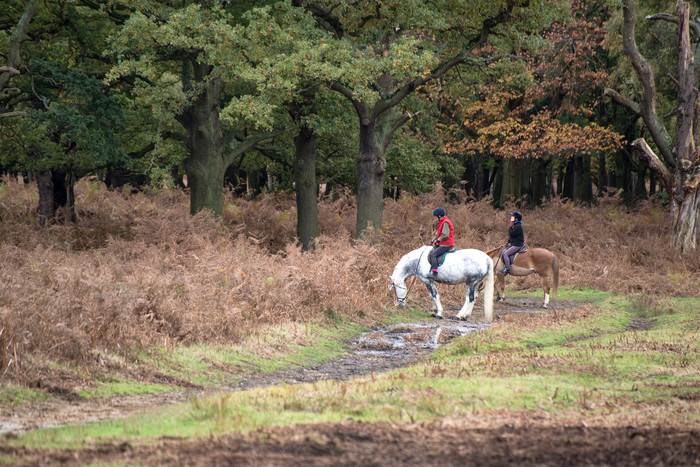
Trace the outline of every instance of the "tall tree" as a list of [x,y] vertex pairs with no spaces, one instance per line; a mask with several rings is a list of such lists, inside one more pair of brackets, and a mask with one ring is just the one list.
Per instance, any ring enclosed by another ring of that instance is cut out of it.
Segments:
[[677,86],[677,95],[675,143],[656,108],[658,98],[654,74],[648,61],[639,51],[635,36],[636,17],[635,2],[631,0],[623,0],[624,21],[622,31],[624,50],[632,65],[641,87],[641,98],[638,102],[611,89],[605,91],[618,103],[641,117],[660,155],[655,152],[643,138],[633,141],[631,145],[657,175],[670,195],[671,212],[674,235],[673,245],[686,255],[696,254],[700,232],[700,155],[697,149],[700,136],[700,108],[698,104],[698,91],[696,83],[694,57],[700,37],[700,23],[690,19],[690,4],[677,0],[675,14],[656,14],[647,19],[665,21],[677,26],[677,74],[674,80]]
[[520,50],[518,60],[507,58],[484,67],[480,74],[474,77],[472,86],[465,86],[458,82],[446,88],[443,99],[446,110],[453,118],[439,127],[446,135],[445,151],[456,154],[469,154],[477,157],[494,156],[499,163],[497,191],[493,193],[495,203],[500,206],[510,199],[523,197],[536,204],[551,191],[551,182],[548,178],[554,164],[567,168],[568,195],[577,201],[590,201],[591,178],[583,168],[590,167],[590,155],[620,147],[620,135],[599,123],[597,109],[608,70],[602,65],[605,10],[601,2],[573,1],[572,16],[565,21],[554,22],[541,34],[546,44],[536,50]]
[[[279,135],[284,131],[271,128],[268,118],[270,111],[263,99],[254,100],[255,89],[240,78],[238,67],[245,63],[241,32],[237,22],[241,18],[223,10],[216,2],[211,6],[193,3],[177,10],[164,3],[144,2],[140,9],[131,14],[121,30],[113,37],[112,52],[120,61],[109,74],[110,81],[125,76],[135,76],[137,80],[137,93],[160,114],[163,127],[168,130],[167,134],[182,141],[188,152],[185,164],[190,190],[190,211],[194,213],[207,209],[220,216],[223,208],[223,183],[226,170],[237,158],[260,143]],[[232,124],[238,121],[250,121],[250,126]],[[171,126],[174,119],[180,124],[179,128]]]
[[58,207],[65,207],[65,219],[75,220],[73,185],[76,180],[87,173],[104,168],[109,164],[127,163],[118,135],[123,122],[123,116],[115,100],[104,92],[104,85],[98,80],[78,71],[64,69],[60,64],[34,59],[29,68],[33,93],[39,103],[36,108],[28,112],[22,123],[7,135],[6,144],[15,149],[2,158],[4,163],[14,165],[17,169],[37,173],[40,197],[40,221],[42,225],[51,218]]
[[350,101],[356,112],[359,125],[359,148],[356,161],[357,179],[357,210],[356,235],[361,236],[370,226],[377,232],[381,229],[383,189],[387,163],[386,152],[395,134],[412,116],[401,107],[407,97],[426,84],[438,79],[459,65],[467,63],[481,63],[511,50],[513,41],[526,42],[530,33],[551,20],[552,11],[559,7],[559,2],[520,0],[450,2],[434,2],[398,0],[377,2],[343,2],[294,0],[294,4],[305,7],[315,15],[320,26],[328,31],[324,57],[337,68],[333,77],[325,68],[324,77],[332,88]]
[[100,81],[105,68],[101,55],[103,35],[95,34],[95,30],[108,31],[111,23],[78,2],[47,1],[36,4],[31,1],[18,2],[13,0],[2,12],[2,25],[8,24],[8,17],[19,17],[16,29],[10,34],[6,60],[12,71],[0,75],[0,114],[7,119],[0,128],[3,163],[14,170],[33,173],[36,177],[39,193],[40,224],[46,223],[60,207],[65,207],[66,219],[74,219],[72,188],[74,181],[83,174],[103,170],[106,165],[124,165],[127,161],[118,135],[123,122],[121,109]]

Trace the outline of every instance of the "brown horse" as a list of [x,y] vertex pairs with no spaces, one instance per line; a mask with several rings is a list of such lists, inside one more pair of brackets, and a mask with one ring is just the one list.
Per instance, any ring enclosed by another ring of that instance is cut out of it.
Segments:
[[[551,252],[542,248],[532,248],[524,252],[518,253],[514,261],[511,265],[511,275],[516,276],[526,276],[536,272],[541,278],[544,291],[544,302],[543,307],[548,308],[550,288],[552,288],[554,296],[557,292],[559,277],[559,270],[558,261],[555,255]],[[505,275],[501,273],[505,266],[501,257],[501,253],[504,247],[502,246],[486,252],[494,261],[494,269],[497,274],[496,290],[500,302],[505,300]]]

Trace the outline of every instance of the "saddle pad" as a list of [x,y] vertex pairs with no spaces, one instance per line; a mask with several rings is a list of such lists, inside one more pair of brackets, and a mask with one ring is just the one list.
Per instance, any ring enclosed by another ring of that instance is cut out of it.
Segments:
[[442,265],[444,262],[447,255],[456,251],[459,251],[455,248],[449,250],[443,254],[441,256],[438,261],[438,266]]

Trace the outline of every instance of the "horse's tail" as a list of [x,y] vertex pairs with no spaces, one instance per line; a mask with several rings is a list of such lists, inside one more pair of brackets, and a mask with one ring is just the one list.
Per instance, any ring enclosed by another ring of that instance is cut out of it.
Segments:
[[494,291],[494,263],[492,259],[488,256],[488,269],[487,276],[484,282],[484,307],[485,319],[489,322],[493,321],[493,313]]
[[553,279],[552,296],[556,296],[558,288],[559,282],[559,268],[558,261],[556,255],[552,254],[552,269]]

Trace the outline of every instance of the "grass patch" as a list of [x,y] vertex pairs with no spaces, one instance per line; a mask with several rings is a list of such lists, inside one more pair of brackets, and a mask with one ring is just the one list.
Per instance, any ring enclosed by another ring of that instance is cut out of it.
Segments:
[[674,309],[670,301],[665,299],[652,296],[645,294],[640,294],[632,297],[629,302],[629,310],[631,314],[637,317],[645,319],[653,318],[674,313]]
[[131,381],[113,381],[99,384],[95,387],[84,389],[79,392],[80,396],[85,398],[108,397],[119,395],[129,395],[165,392],[173,390],[174,386],[159,384],[148,384]]
[[[557,294],[557,298],[563,300],[579,301],[594,304],[598,304],[610,299],[615,296],[613,293],[582,286],[574,286],[570,287],[560,287]],[[541,294],[543,290],[539,289],[539,294]]]
[[[673,299],[671,313],[657,315],[654,327],[641,330],[629,328],[635,297],[604,297],[603,302],[625,305],[614,308],[584,305],[561,317],[553,313],[521,317],[511,322],[506,320],[483,332],[466,335],[445,347],[424,363],[382,374],[365,376],[349,381],[324,381],[308,384],[282,385],[239,392],[192,398],[188,404],[162,408],[150,414],[88,425],[35,431],[22,436],[14,442],[27,445],[64,446],[113,438],[137,439],[164,436],[201,436],[220,433],[244,432],[263,427],[318,422],[333,422],[349,419],[365,421],[413,422],[475,411],[504,410],[543,410],[555,417],[559,414],[584,413],[592,417],[633,416],[643,407],[664,407],[664,413],[689,426],[700,426],[700,356],[696,329],[687,324],[697,321],[697,299]],[[324,340],[338,338],[333,329],[315,329],[308,331]],[[332,350],[332,346],[309,355],[298,353],[304,358],[313,358]]]
[[38,402],[50,398],[47,394],[30,388],[15,386],[17,385],[2,384],[0,387],[0,404],[5,405],[14,405],[26,403]]
[[251,372],[273,372],[289,366],[301,366],[326,361],[344,353],[347,349],[347,343],[368,328],[347,320],[342,320],[339,324],[332,326],[317,324],[302,324],[290,323],[283,325],[267,327],[252,335],[241,344],[228,346],[224,345],[203,345],[179,346],[169,350],[162,349],[154,353],[141,355],[142,359],[152,364],[165,374],[186,380],[193,384],[205,387],[214,387],[231,384],[243,379]]

